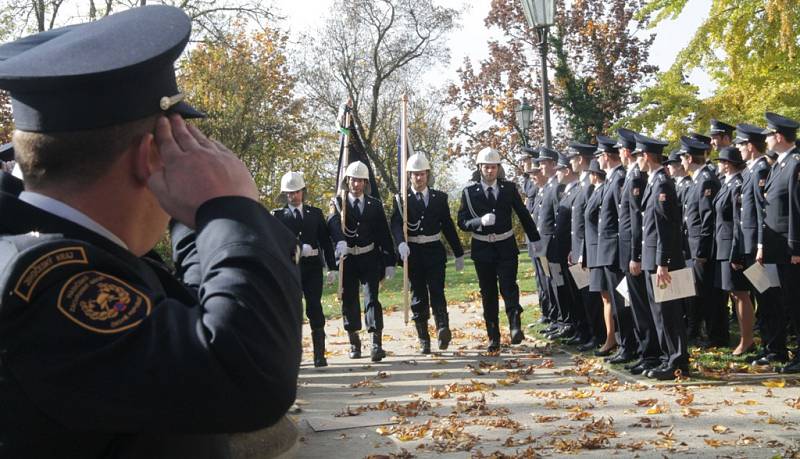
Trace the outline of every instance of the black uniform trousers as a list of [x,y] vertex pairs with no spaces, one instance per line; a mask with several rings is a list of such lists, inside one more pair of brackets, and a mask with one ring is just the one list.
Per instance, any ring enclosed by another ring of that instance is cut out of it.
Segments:
[[518,254],[510,254],[509,256],[492,262],[482,262],[473,260],[478,278],[482,300],[484,320],[488,322],[498,323],[499,314],[498,283],[499,285],[499,292],[504,301],[507,315],[522,309],[519,304],[519,289],[517,284]]
[[661,351],[661,362],[668,365],[672,368],[687,367],[689,360],[687,330],[683,315],[683,309],[679,301],[671,301],[660,303],[655,302],[654,289],[652,278],[656,271],[643,271],[645,278],[647,293],[653,319],[656,327],[658,340]]
[[626,307],[624,299],[619,293],[616,288],[624,277],[624,274],[615,266],[604,266],[603,269],[605,279],[611,299],[613,313],[616,325],[616,330],[615,335],[623,353],[634,355],[638,355],[639,344],[637,341],[634,328],[634,320],[631,312],[631,308]]
[[[787,264],[779,263],[777,267],[781,286],[780,290],[782,297],[782,314],[785,310],[794,326],[797,343],[800,346],[800,305],[798,305],[798,298],[800,298],[800,269],[800,265]],[[778,328],[785,334],[786,322]]]
[[302,257],[299,264],[303,293],[305,301],[306,313],[311,329],[319,329],[324,328],[325,320],[322,309],[321,300],[323,286],[322,263],[319,256]]
[[629,272],[625,272],[625,278],[627,283],[631,306],[631,311],[634,323],[635,333],[639,346],[638,350],[642,361],[649,363],[659,363],[661,353],[657,329],[650,306],[645,278],[646,274],[643,272],[638,276],[634,276]]
[[348,332],[362,330],[359,285],[364,285],[365,306],[364,321],[369,332],[380,332],[383,328],[383,322],[382,307],[378,299],[379,284],[383,274],[383,265],[379,252],[374,250],[360,255],[348,255],[344,258],[342,308],[344,327]]
[[436,242],[423,244],[409,243],[411,250],[408,260],[411,292],[411,300],[412,320],[428,321],[431,307],[436,316],[442,316],[447,313],[446,300],[444,291],[445,285],[446,252],[442,242]]
[[[560,323],[576,326],[576,301],[574,293],[574,279],[571,287],[570,284],[571,277],[568,271],[566,263],[555,263],[551,262],[550,265],[551,276],[549,277],[550,287],[550,291],[555,293],[557,307]],[[560,274],[555,273],[553,267],[558,266],[561,270]]]
[[710,259],[703,263],[697,263],[695,259],[687,260],[687,265],[691,265],[696,283],[698,295],[685,301],[684,304],[692,304],[688,308],[688,324],[690,329],[695,326],[699,328],[699,320],[705,321],[709,341],[713,344],[725,345],[729,342],[728,293],[714,286],[716,263]]
[[550,320],[550,322],[555,323],[558,321],[558,314],[551,298],[550,289],[550,282],[546,275],[540,259],[534,252],[529,244],[529,254],[534,266],[538,292],[540,308],[541,308],[542,316]]
[[606,333],[602,314],[603,310],[602,298],[599,292],[590,292],[589,285],[579,290],[580,299],[584,315],[586,318],[588,333],[593,343],[600,345],[605,341]]

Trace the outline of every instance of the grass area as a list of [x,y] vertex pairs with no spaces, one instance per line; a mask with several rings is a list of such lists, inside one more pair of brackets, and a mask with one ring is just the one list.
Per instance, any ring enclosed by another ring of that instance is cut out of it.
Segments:
[[[456,272],[453,257],[448,258],[446,270],[445,292],[448,304],[454,304],[481,300],[477,277],[472,261],[465,255],[465,269],[461,272]],[[382,282],[379,298],[384,310],[392,310],[401,311],[403,306],[402,290],[403,282],[403,270],[401,266],[396,269],[395,277],[391,280]],[[527,252],[522,252],[519,259],[518,282],[522,296],[536,292],[536,284],[533,266]],[[327,319],[337,318],[341,316],[341,305],[336,294],[337,285],[324,285],[322,298],[323,312]],[[526,307],[523,316],[523,324],[527,324],[531,319],[534,307]],[[500,314],[503,320],[505,320],[504,314]]]

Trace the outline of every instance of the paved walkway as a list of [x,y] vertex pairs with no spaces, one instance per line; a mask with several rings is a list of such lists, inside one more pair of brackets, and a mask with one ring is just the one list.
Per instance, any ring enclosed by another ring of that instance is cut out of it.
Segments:
[[[384,345],[390,356],[381,363],[371,363],[368,358],[353,361],[347,357],[348,341],[339,321],[329,321],[328,333],[329,367],[316,370],[311,363],[310,337],[305,339],[306,346],[298,396],[299,411],[292,415],[300,429],[299,457],[395,458],[426,457],[490,457],[494,458],[578,455],[590,457],[627,456],[646,457],[800,457],[800,392],[797,379],[770,376],[739,382],[690,382],[661,384],[612,370],[600,360],[575,356],[546,342],[527,339],[521,346],[504,347],[498,357],[484,354],[485,338],[479,306],[471,305],[449,306],[454,339],[448,351],[428,356],[418,355],[413,325],[404,326],[401,311],[385,316]],[[366,332],[362,338],[364,356],[369,356]],[[502,339],[508,343],[507,329]]]

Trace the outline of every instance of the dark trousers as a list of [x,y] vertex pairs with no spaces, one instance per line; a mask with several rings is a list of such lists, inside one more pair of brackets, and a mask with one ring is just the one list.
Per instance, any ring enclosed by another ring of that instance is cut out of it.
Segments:
[[475,268],[478,278],[485,322],[499,323],[499,308],[498,287],[499,283],[499,294],[503,297],[507,316],[516,311],[522,311],[519,301],[519,290],[516,280],[518,268],[518,255],[493,262],[486,262],[474,261]]
[[582,302],[582,298],[579,293],[573,277],[570,271],[567,263],[559,263],[563,286],[557,286],[557,278],[553,282],[554,288],[556,288],[559,296],[559,301],[567,315],[567,323],[573,325],[578,336],[584,341],[590,338],[592,334],[588,323],[588,319]]
[[727,345],[729,341],[728,294],[720,289],[714,286],[714,280],[716,265],[713,261],[708,260],[703,263],[698,263],[694,260],[687,260],[687,265],[691,264],[695,278],[698,295],[693,298],[688,298],[683,302],[686,306],[689,332],[692,337],[699,332],[701,320],[705,322],[709,340],[712,344]]
[[[780,289],[782,297],[782,311],[788,311],[788,315],[791,319],[795,330],[797,344],[800,345],[800,304],[798,303],[800,300],[800,276],[800,265],[784,264],[778,264],[777,267],[781,285]],[[784,322],[784,335],[786,325]]]
[[445,316],[447,312],[445,293],[446,252],[441,242],[424,244],[410,243],[411,253],[408,259],[411,294],[411,300],[412,320],[417,321],[427,321],[430,317],[430,309],[433,309],[434,314],[437,318]]
[[323,286],[322,265],[318,257],[309,257],[307,258],[301,258],[300,265],[301,282],[305,301],[306,313],[311,329],[317,329],[324,328],[325,320],[322,309],[321,300]]
[[383,275],[383,265],[377,251],[374,250],[365,254],[357,255],[347,255],[344,260],[344,270],[342,308],[344,327],[348,332],[362,330],[360,305],[359,285],[364,286],[365,307],[364,320],[369,332],[381,331],[383,327],[382,307],[379,301],[379,283]]
[[627,354],[638,355],[639,345],[635,337],[633,318],[630,307],[626,307],[624,299],[619,293],[616,288],[624,277],[622,271],[616,266],[605,266],[603,269],[606,282],[611,297],[612,309],[616,325],[616,335],[617,341],[623,352]]
[[534,255],[532,250],[529,249],[529,253],[533,262],[535,270],[540,308],[542,312],[542,316],[547,318],[553,322],[557,321],[557,314],[550,297],[550,286],[548,278],[545,275],[544,269],[538,257]]
[[656,329],[660,350],[661,362],[667,364],[672,368],[687,367],[689,360],[687,331],[685,321],[683,316],[684,312],[679,301],[670,301],[662,303],[655,302],[654,289],[652,277],[657,271],[644,271],[647,293],[653,319]]
[[[548,279],[550,284],[550,291],[555,293],[556,302],[558,312],[559,322],[564,324],[575,325],[575,301],[574,296],[569,286],[568,278],[569,274],[566,268],[566,264],[549,262],[551,275]],[[559,266],[561,271],[560,275],[556,274],[553,268],[555,266]],[[560,281],[562,285],[559,286]]]
[[588,286],[579,290],[581,301],[586,319],[588,331],[593,342],[598,345],[602,344],[605,340],[606,334],[603,316],[603,307],[602,298],[599,292],[590,292]]
[[650,306],[644,272],[637,276],[633,276],[630,272],[626,272],[625,277],[628,287],[631,305],[631,309],[635,330],[635,334],[639,344],[639,352],[643,361],[650,363],[657,363],[660,359],[661,352],[656,327]]

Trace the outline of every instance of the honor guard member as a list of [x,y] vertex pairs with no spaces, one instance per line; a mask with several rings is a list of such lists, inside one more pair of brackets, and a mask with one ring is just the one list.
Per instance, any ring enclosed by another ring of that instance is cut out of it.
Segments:
[[[328,227],[333,240],[336,244],[335,253],[337,260],[344,256],[344,266],[342,274],[342,307],[344,327],[348,334],[350,345],[349,358],[356,359],[361,357],[361,341],[358,333],[362,328],[359,286],[363,286],[365,303],[364,320],[368,331],[372,336],[371,360],[375,362],[382,360],[386,354],[382,347],[383,314],[379,296],[379,284],[382,278],[391,279],[394,275],[396,259],[391,235],[381,202],[370,195],[369,170],[365,163],[356,161],[349,164],[345,170],[344,187],[347,191],[346,203],[341,203],[341,197],[336,198],[335,212],[328,220]],[[346,206],[345,225],[342,229],[341,218],[342,205]]]
[[568,260],[571,248],[572,236],[572,206],[575,199],[580,193],[580,188],[577,174],[572,170],[569,158],[565,155],[560,155],[556,169],[556,174],[560,185],[564,185],[564,191],[557,205],[556,214],[556,232],[554,240],[555,248],[555,263],[550,267],[557,266],[559,271],[555,288],[559,293],[560,298],[564,299],[570,322],[573,327],[573,333],[562,337],[566,344],[579,345],[589,340],[591,334],[585,312],[573,278],[569,270]]
[[8,193],[17,196],[24,190],[24,184],[21,179],[13,175],[14,163],[14,150],[13,143],[6,143],[0,147],[0,177],[0,191]]
[[709,132],[710,144],[718,153],[722,151],[722,149],[731,146],[734,137],[733,135],[735,128],[731,125],[716,119],[712,118],[710,122],[710,128]]
[[416,153],[407,159],[406,171],[410,174],[410,188],[407,195],[408,242],[404,237],[404,225],[402,212],[396,198],[391,221],[391,226],[395,241],[399,241],[398,254],[403,261],[408,260],[409,277],[412,295],[411,306],[422,353],[430,354],[430,339],[428,329],[428,320],[432,308],[437,331],[438,346],[440,350],[446,350],[451,340],[451,334],[445,294],[445,272],[447,260],[447,254],[441,240],[442,234],[448,242],[454,254],[456,271],[462,271],[464,267],[464,252],[450,214],[447,194],[428,187],[434,182],[429,161],[423,153]]
[[708,346],[727,347],[729,338],[727,314],[726,295],[714,286],[714,224],[715,220],[713,200],[720,188],[720,183],[716,174],[705,162],[705,154],[709,146],[685,136],[681,138],[681,157],[685,170],[692,175],[692,184],[686,192],[683,208],[690,258],[687,262],[693,269],[697,286],[697,296],[693,299],[687,299],[689,335],[691,339],[699,338],[701,322],[705,322],[709,340]]
[[[597,147],[591,144],[573,143],[569,147],[568,157],[572,168],[578,178],[578,188],[571,204],[571,219],[570,232],[572,236],[569,264],[580,264],[586,270],[586,261],[583,257],[585,250],[585,208],[594,190],[594,186],[591,182],[591,174],[588,170]],[[579,344],[578,350],[582,352],[594,349],[603,343],[606,335],[602,315],[603,306],[599,292],[592,292],[588,285],[578,292],[588,327],[588,335],[586,340]]]
[[480,175],[479,183],[470,184],[462,190],[462,197],[458,215],[458,226],[464,231],[472,232],[471,255],[478,277],[487,332],[489,340],[488,352],[497,352],[500,348],[498,285],[505,304],[506,313],[509,323],[512,344],[520,344],[524,338],[521,323],[522,308],[519,303],[519,288],[516,281],[518,269],[518,249],[512,226],[512,212],[516,213],[530,241],[536,243],[540,238],[532,219],[524,205],[515,185],[499,177],[501,158],[497,150],[487,147],[478,153],[476,162]]
[[[797,121],[768,111],[765,116],[767,120],[767,128],[763,132],[766,136],[767,148],[778,153],[778,158],[771,170],[765,186],[766,205],[764,211],[764,223],[760,229],[756,261],[763,264],[777,264],[781,288],[783,311],[788,311],[794,322],[795,330],[800,330],[800,309],[797,302],[800,291],[798,287],[800,276],[800,153],[796,147],[797,130],[800,125]],[[800,373],[800,351],[792,361],[776,371],[784,373]],[[781,362],[781,355],[771,356],[773,362]],[[797,333],[797,339],[800,344],[800,333]]]
[[689,354],[683,311],[678,301],[656,302],[654,293],[655,289],[672,281],[670,272],[685,266],[681,248],[681,237],[680,226],[675,224],[680,218],[680,208],[674,183],[668,176],[662,164],[664,158],[661,153],[668,143],[637,134],[636,138],[639,164],[641,170],[646,171],[648,175],[648,182],[642,198],[643,214],[643,232],[642,267],[647,289],[649,302],[657,332],[661,354],[661,365],[643,373],[648,377],[660,380],[673,379],[677,370],[681,371],[683,375],[688,375]]
[[[28,37],[0,47],[7,60],[0,62],[0,88],[10,91],[15,127],[13,137],[16,159],[24,173],[26,190],[18,196],[0,192],[0,236],[3,298],[0,319],[0,406],[0,457],[106,458],[111,457],[230,457],[227,433],[257,430],[279,421],[295,399],[301,351],[301,283],[291,253],[295,237],[260,204],[258,189],[245,165],[220,143],[212,141],[182,119],[202,116],[182,99],[172,66],[190,38],[191,19],[178,8],[156,5],[130,9],[93,22]],[[152,250],[163,237],[170,219],[172,249],[177,275],[155,261]]]
[[714,199],[715,211],[715,255],[717,266],[715,270],[715,286],[734,297],[736,311],[740,332],[740,340],[737,346],[732,352],[733,357],[751,353],[755,346],[753,337],[754,313],[749,290],[751,285],[743,273],[745,261],[742,246],[736,242],[741,229],[742,183],[741,171],[745,166],[738,148],[733,145],[720,150],[718,159],[720,171],[724,174],[725,180],[720,191]]
[[328,282],[332,283],[337,272],[334,252],[326,222],[321,209],[305,204],[306,185],[302,173],[289,171],[281,178],[281,192],[286,195],[287,205],[280,209],[273,210],[273,214],[295,235],[300,249],[299,268],[306,308],[306,313],[312,333],[314,367],[328,366],[325,354],[325,319],[322,309],[321,300],[323,285],[323,256],[328,269]]
[[[742,197],[740,215],[740,231],[735,233],[737,248],[744,256],[744,268],[747,269],[755,263],[758,240],[758,233],[763,224],[766,203],[764,192],[771,167],[765,157],[766,143],[766,136],[762,127],[748,124],[738,124],[734,141],[747,165],[742,171]],[[779,289],[770,288],[763,292],[750,288],[757,305],[759,329],[761,340],[761,349],[752,362],[757,365],[767,365],[779,359],[787,360],[786,335],[786,325]]]
[[619,218],[618,211],[621,200],[621,194],[627,173],[620,160],[619,150],[616,146],[618,140],[605,136],[597,135],[598,147],[596,155],[600,165],[607,173],[603,194],[598,224],[597,262],[604,267],[605,284],[608,290],[616,324],[617,341],[620,346],[617,354],[609,359],[609,363],[629,363],[637,358],[639,345],[636,338],[633,318],[630,308],[626,307],[623,297],[619,293],[616,288],[624,277],[619,265]]

